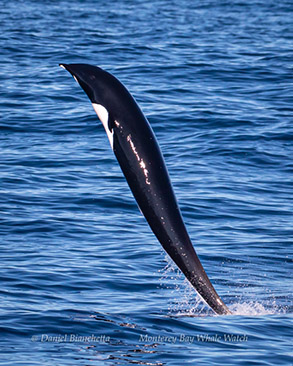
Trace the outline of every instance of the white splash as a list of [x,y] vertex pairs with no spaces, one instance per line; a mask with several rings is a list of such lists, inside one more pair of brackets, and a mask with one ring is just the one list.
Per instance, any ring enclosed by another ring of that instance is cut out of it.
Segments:
[[266,308],[266,306],[265,305],[258,302],[244,302],[242,303],[237,303],[230,306],[230,310],[232,311],[232,315],[251,316],[259,316],[272,314],[276,314],[280,313],[280,309],[276,309],[275,307],[271,308]]
[[172,288],[172,292],[171,290],[173,300],[168,307],[169,315],[177,317],[185,316],[194,317],[198,317],[214,315],[214,313],[206,304],[199,294],[195,290],[193,287],[174,263],[168,255],[165,255],[165,260],[168,264],[159,272],[162,272],[162,276],[160,279],[161,286],[167,287],[164,283],[166,279],[168,283],[173,282],[172,286],[166,288]]
[[[217,316],[205,303],[192,286],[184,277],[169,257],[170,256],[165,255],[165,259],[168,264],[160,271],[162,275],[160,279],[161,285],[165,287],[167,286],[163,284],[172,282],[172,286],[166,288],[172,288],[172,297],[173,299],[169,306],[169,315],[177,317],[192,317]],[[287,312],[287,309],[279,306],[274,299],[255,301],[245,301],[245,295],[240,299],[236,297],[236,303],[232,304],[226,303],[232,314],[226,316],[260,316],[278,314],[283,314]]]

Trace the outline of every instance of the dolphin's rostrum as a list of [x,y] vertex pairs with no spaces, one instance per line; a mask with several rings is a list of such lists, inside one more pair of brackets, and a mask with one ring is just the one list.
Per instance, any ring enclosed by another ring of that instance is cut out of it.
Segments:
[[161,152],[151,127],[135,100],[121,82],[112,75],[98,67],[86,64],[59,64],[70,72],[89,97],[98,116],[105,127],[111,146],[140,209],[162,246],[181,270],[203,299],[217,314],[230,314],[229,310],[216,292],[207,275],[193,247],[181,215]]

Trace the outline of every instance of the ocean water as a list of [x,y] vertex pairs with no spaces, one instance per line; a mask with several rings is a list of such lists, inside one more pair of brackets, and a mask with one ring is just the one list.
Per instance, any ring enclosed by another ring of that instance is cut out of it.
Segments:
[[[0,12],[0,69],[1,87],[0,110],[0,226],[1,246],[0,365],[7,365],[241,365],[292,365],[292,243],[293,229],[292,174],[293,170],[292,79],[292,2],[288,0],[174,1],[161,0],[139,1],[64,1],[2,0]],[[232,316],[217,316],[204,306],[166,255],[139,211],[111,149],[105,133],[85,94],[68,73],[57,66],[61,63],[89,63],[105,68],[121,80],[135,97],[151,124],[162,149],[184,219],[197,252],[217,291],[233,312]]]

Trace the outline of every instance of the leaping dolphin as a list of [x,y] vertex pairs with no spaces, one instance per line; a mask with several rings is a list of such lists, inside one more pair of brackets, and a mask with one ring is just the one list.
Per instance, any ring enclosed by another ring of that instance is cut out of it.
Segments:
[[188,234],[179,209],[164,160],[152,128],[133,97],[119,80],[109,73],[101,68],[86,64],[60,64],[60,66],[69,71],[88,96],[95,110],[105,129],[114,153],[140,209],[157,238],[165,250],[177,265],[205,302],[218,314],[230,314],[231,312],[216,292],[207,275],[194,249]]

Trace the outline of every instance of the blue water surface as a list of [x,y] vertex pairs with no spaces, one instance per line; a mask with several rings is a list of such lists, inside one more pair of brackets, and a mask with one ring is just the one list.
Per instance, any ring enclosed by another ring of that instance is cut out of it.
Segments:
[[[67,1],[2,0],[0,12],[0,69],[1,87],[0,110],[0,220],[1,252],[0,365],[217,365],[292,365],[292,242],[293,230],[292,173],[293,169],[292,80],[292,0],[171,1],[163,0]],[[197,252],[215,288],[233,312],[233,316],[216,316],[204,306],[166,255],[138,209],[111,149],[104,130],[83,91],[65,71],[57,66],[61,63],[90,63],[105,68],[121,80],[133,94],[152,125],[164,155],[183,216]]]

